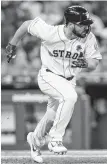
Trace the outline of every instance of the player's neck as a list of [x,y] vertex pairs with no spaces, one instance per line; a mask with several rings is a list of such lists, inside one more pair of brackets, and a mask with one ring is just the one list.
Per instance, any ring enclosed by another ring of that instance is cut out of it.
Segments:
[[67,39],[72,40],[72,39],[76,39],[77,37],[78,36],[74,35],[72,31],[67,28],[67,26],[64,26],[64,33]]

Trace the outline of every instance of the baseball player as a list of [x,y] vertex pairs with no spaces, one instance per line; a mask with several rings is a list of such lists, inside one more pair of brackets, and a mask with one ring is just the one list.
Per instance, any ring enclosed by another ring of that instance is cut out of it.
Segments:
[[14,36],[6,48],[8,62],[15,57],[16,46],[19,41],[28,33],[41,39],[41,56],[42,66],[38,74],[38,84],[42,92],[49,96],[46,113],[37,126],[34,132],[30,132],[27,137],[27,140],[31,148],[31,155],[34,161],[39,162],[44,162],[40,153],[40,148],[44,145],[47,134],[51,137],[48,145],[49,150],[59,154],[63,154],[67,152],[67,150],[63,144],[63,137],[65,133],[65,130],[72,116],[75,104],[77,100],[77,94],[75,89],[76,83],[76,78],[82,69],[87,69],[89,72],[95,69],[102,57],[99,51],[96,39],[94,35],[91,31],[91,25],[93,22],[89,15],[88,11],[84,8],[80,6],[71,6],[66,9],[64,13],[65,20],[65,24],[56,26],[49,25],[41,19],[42,18],[37,17],[33,20],[25,21],[19,28],[16,32]]

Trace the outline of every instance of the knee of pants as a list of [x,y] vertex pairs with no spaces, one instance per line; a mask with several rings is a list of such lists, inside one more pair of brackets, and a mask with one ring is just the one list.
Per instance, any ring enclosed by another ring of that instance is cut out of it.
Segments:
[[76,91],[71,91],[73,92],[66,93],[64,96],[64,100],[68,100],[75,103],[76,102],[78,97]]
[[51,102],[48,103],[47,108],[47,110],[48,108],[50,112],[50,109],[56,112],[57,108],[58,108],[59,102],[58,100],[54,100],[54,101],[50,103]]
[[47,111],[47,117],[50,122],[53,122],[55,118],[56,112],[54,110],[50,109],[48,110]]

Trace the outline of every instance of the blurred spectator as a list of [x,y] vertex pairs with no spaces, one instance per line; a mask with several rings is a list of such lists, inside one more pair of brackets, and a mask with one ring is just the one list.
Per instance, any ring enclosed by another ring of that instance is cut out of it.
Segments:
[[100,64],[100,72],[107,72],[107,50],[104,54],[103,52],[103,58]]
[[1,49],[1,78],[8,74],[8,66],[6,58],[5,50],[2,48]]
[[1,22],[2,24],[5,19],[5,15],[3,10],[1,10]]
[[63,18],[63,10],[62,6],[61,6],[59,1],[55,2],[57,1],[49,1],[51,2],[45,1],[44,4],[43,12],[41,16],[46,22],[52,25],[55,25],[59,23]]
[[28,17],[29,19],[33,19],[39,15],[41,15],[42,10],[43,6],[42,8],[42,2],[37,1],[39,2],[35,1],[24,1],[24,2],[20,4],[19,9],[20,11],[21,9],[23,13],[24,11],[24,15],[30,15]]
[[2,32],[1,33],[1,45],[4,49],[6,47],[12,35],[14,35],[15,29],[15,27],[11,24],[10,24],[7,22],[3,22],[1,25]]
[[101,33],[100,35],[101,39],[100,46],[100,50],[103,54],[103,52],[107,52],[107,28],[104,28]]

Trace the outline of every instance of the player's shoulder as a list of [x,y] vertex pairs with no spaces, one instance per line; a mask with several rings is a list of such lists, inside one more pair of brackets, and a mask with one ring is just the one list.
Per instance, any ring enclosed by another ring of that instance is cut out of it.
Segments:
[[92,33],[94,32],[90,32],[87,37],[87,40],[92,40],[96,38],[94,34]]
[[34,18],[33,21],[34,22],[44,26],[48,26],[54,28],[55,26],[48,23],[47,22],[45,19],[39,16],[39,17]]
[[95,35],[91,32],[84,38],[80,40],[82,41],[80,42],[85,43],[94,42],[96,39]]

